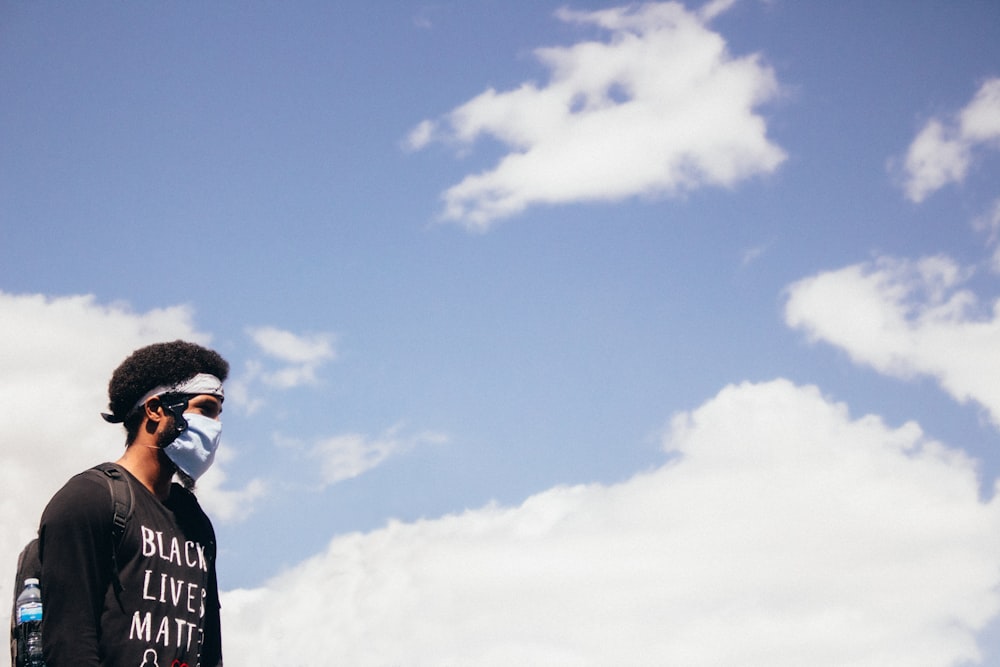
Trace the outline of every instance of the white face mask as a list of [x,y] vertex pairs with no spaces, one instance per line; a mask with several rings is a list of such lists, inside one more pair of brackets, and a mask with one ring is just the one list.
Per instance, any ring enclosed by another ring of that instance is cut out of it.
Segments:
[[220,441],[222,426],[221,422],[196,413],[184,413],[184,418],[188,425],[173,441],[164,448],[164,452],[179,469],[196,480],[207,471],[213,462]]

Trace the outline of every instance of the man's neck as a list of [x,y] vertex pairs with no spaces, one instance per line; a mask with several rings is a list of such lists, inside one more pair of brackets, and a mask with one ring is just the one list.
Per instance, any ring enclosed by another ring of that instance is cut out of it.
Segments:
[[169,496],[174,470],[160,447],[153,442],[147,442],[148,438],[143,438],[141,433],[132,443],[128,445],[123,455],[116,462],[127,470],[161,501],[166,500]]

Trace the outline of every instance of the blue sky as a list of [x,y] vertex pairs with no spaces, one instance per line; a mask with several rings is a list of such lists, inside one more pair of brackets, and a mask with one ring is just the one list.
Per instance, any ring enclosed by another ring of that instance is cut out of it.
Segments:
[[[302,626],[315,633],[285,664],[314,664],[317,651],[353,665],[702,665],[991,664],[1000,659],[1000,505],[993,494],[1000,471],[1000,322],[1000,6],[995,3],[718,1],[705,3],[413,2],[388,3],[0,3],[0,390],[7,433],[0,470],[5,561],[31,533],[47,498],[76,470],[119,453],[122,435],[98,419],[109,373],[134,347],[179,336],[212,345],[231,361],[223,450],[199,491],[220,532],[227,658],[235,664],[271,664],[283,632]],[[305,621],[277,602],[296,591]]]

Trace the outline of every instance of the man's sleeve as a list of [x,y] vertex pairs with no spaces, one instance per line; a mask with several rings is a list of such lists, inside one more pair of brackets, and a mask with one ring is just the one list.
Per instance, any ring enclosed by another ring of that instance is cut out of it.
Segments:
[[43,604],[42,632],[44,656],[47,667],[100,667],[98,643],[100,619],[111,576],[111,508],[110,491],[100,480],[86,475],[78,475],[70,480],[53,498],[43,513],[39,533],[39,549],[41,564],[41,589]]

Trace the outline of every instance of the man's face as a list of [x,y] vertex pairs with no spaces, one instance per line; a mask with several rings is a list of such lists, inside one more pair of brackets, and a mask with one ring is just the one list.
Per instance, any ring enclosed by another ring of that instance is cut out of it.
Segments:
[[200,414],[210,419],[221,421],[222,406],[222,402],[218,397],[208,394],[203,394],[190,397],[187,408],[184,411],[185,414],[191,413]]
[[[210,419],[221,421],[222,405],[222,400],[212,394],[199,394],[188,398],[187,405],[183,410],[183,414],[199,414]],[[175,418],[168,409],[167,412],[169,418],[162,421],[158,424],[157,443],[160,448],[165,447],[175,439],[181,431],[177,431]],[[173,402],[168,400],[167,404]]]
[[[187,403],[183,410],[183,415],[199,415],[212,420],[221,421],[222,405],[222,399],[210,394],[201,394],[187,397]],[[176,407],[172,410],[167,406],[166,412],[170,417],[161,421],[158,426],[157,443],[161,450],[169,445],[179,436],[182,431],[178,431],[176,421]],[[174,465],[174,470],[184,487],[190,491],[194,491],[196,484],[195,479]],[[173,402],[172,406],[177,406],[178,402]],[[168,399],[167,404],[172,403]]]

